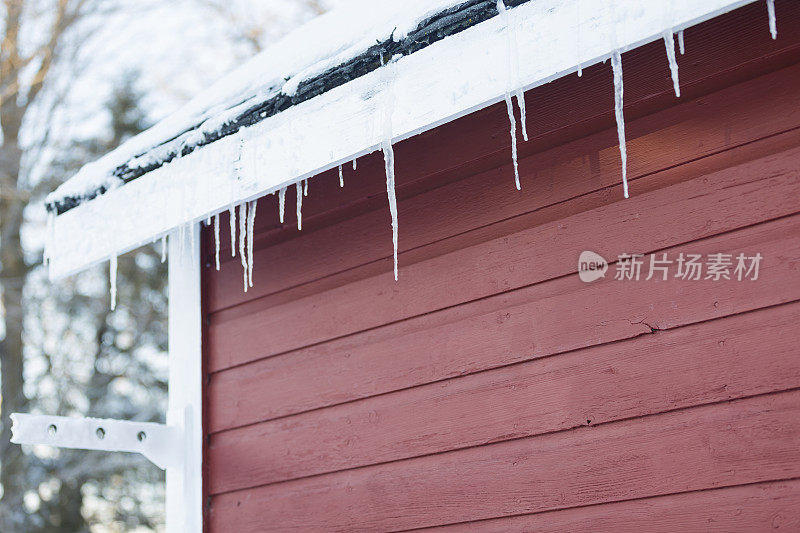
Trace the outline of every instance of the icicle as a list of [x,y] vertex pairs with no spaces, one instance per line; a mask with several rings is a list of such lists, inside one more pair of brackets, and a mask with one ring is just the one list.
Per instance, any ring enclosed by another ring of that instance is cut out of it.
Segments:
[[235,207],[230,205],[229,210],[230,229],[231,243],[231,257],[235,257],[236,249],[236,229],[235,222],[236,218],[235,213]]
[[308,196],[308,179],[304,179],[306,180],[303,180],[303,196]]
[[245,202],[239,205],[239,251],[241,262],[243,268],[244,292],[247,292],[248,288],[248,262],[246,254],[247,246],[247,203]]
[[772,38],[774,41],[777,37],[776,18],[774,0],[766,0],[768,13],[769,23],[769,27]]
[[206,227],[207,227],[211,226],[212,220],[212,216],[210,215],[208,215],[205,223]]
[[178,226],[179,250],[179,262],[182,262],[183,260],[185,248],[185,228],[183,224]]
[[398,281],[398,216],[395,183],[395,174],[394,155],[392,143],[392,123],[394,108],[394,82],[396,69],[393,62],[387,67],[386,102],[384,110],[384,137],[382,143],[382,148],[385,166],[387,193],[391,219],[393,250],[393,262],[394,280]]
[[680,97],[680,88],[678,74],[678,66],[675,53],[675,44],[672,30],[669,30],[664,33],[664,39],[668,61],[676,97]]
[[163,235],[161,239],[161,263],[165,263],[167,256],[167,235]]
[[512,153],[512,159],[515,177],[515,183],[517,190],[521,190],[520,180],[518,168],[517,139],[516,141],[516,120],[514,115],[512,101],[509,93],[506,93],[505,98],[510,124],[511,143]]
[[43,253],[43,261],[45,265],[49,267],[51,258],[50,255],[55,237],[55,221],[56,213],[53,211],[46,211],[46,228],[45,243]]
[[619,143],[622,166],[623,191],[625,199],[629,197],[628,191],[627,174],[627,154],[625,136],[625,128],[623,112],[623,84],[621,55],[618,49],[611,54],[611,63],[613,71],[615,102],[615,113]]
[[357,170],[357,158],[354,158],[352,162],[352,167],[354,171]]
[[215,249],[215,262],[216,270],[219,271],[220,269],[220,221],[220,217],[219,213],[214,215],[214,227]]
[[508,93],[512,86],[517,86],[514,92],[521,115],[521,129],[524,141],[528,141],[526,122],[526,111],[524,97],[521,88],[518,87],[519,81],[519,60],[518,47],[516,35],[516,17],[512,21],[503,0],[497,0],[497,9],[506,27],[508,54]]
[[[497,0],[496,6],[505,27],[507,36],[507,53],[508,57],[507,78],[507,89],[505,95],[505,100],[509,117],[512,146],[512,158],[515,176],[515,183],[517,190],[521,190],[518,168],[517,144],[516,133],[516,119],[514,114],[510,88],[512,84],[517,82],[518,74],[515,76],[514,68],[516,59],[516,65],[518,70],[518,60],[515,56],[515,48],[514,37],[512,34],[513,29],[510,24],[507,10],[503,0]],[[524,100],[516,92],[517,102],[522,113],[522,107]]]
[[343,165],[339,165],[338,167],[339,181],[339,185],[340,187],[344,187],[343,171],[342,166]]
[[303,196],[302,191],[302,185],[299,181],[296,184],[296,211],[298,230],[302,230],[302,200]]
[[278,190],[279,208],[279,220],[282,225],[284,221],[285,204],[285,200],[286,188],[282,188]]
[[397,205],[395,189],[395,176],[393,147],[390,138],[384,141],[382,146],[385,164],[387,191],[389,205],[391,218],[393,246],[394,272],[395,281],[398,281],[398,222]]
[[256,214],[257,200],[252,200],[248,205],[247,232],[248,237],[247,244],[247,255],[248,259],[247,276],[247,283],[251,288],[253,285],[254,243],[254,223]]
[[117,292],[117,273],[118,259],[116,255],[115,255],[110,258],[109,269],[109,277],[110,297],[111,301],[110,305],[110,309],[114,312],[116,306]]
[[679,51],[681,55],[685,55],[684,31],[684,30],[679,30],[677,36],[678,34],[678,41]]
[[192,223],[186,223],[186,230],[190,236],[190,247],[191,257],[194,258],[195,256],[195,245],[196,247],[195,238],[195,232]]
[[524,141],[528,142],[528,136],[526,126],[526,110],[524,96],[522,90],[519,88],[517,88],[515,94],[518,106],[520,109],[521,116],[520,119],[521,125],[521,129]]

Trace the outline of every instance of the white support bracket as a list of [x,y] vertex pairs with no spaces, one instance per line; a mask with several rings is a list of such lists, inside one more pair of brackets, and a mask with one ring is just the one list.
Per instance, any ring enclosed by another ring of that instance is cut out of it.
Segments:
[[110,419],[68,417],[15,413],[11,415],[12,425],[12,443],[34,445],[47,445],[64,448],[140,453],[160,468],[165,469],[169,467],[182,468],[186,434],[185,427],[187,421],[192,420],[188,411],[183,418],[183,423],[168,425],[156,423],[125,421]]

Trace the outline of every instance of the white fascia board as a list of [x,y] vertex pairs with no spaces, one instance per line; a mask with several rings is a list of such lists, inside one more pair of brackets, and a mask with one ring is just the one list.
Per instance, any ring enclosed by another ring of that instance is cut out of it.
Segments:
[[169,353],[169,371],[167,425],[171,427],[180,427],[183,437],[179,452],[181,459],[180,467],[166,468],[166,533],[201,532],[202,528],[202,338],[201,305],[200,258],[199,246],[200,224],[193,224],[188,231],[172,233],[169,239],[169,268],[168,272],[169,304],[168,331]]
[[378,149],[385,135],[387,103],[392,102],[391,133],[395,142],[426,131],[502,100],[506,92],[520,87],[527,90],[609,58],[613,50],[627,50],[663,38],[664,32],[681,30],[747,4],[755,0],[534,0],[508,11],[510,23],[515,25],[519,64],[517,79],[510,79],[509,41],[502,17],[497,16],[352,81],[197,150],[57,217],[48,249],[51,277],[62,277],[159,238],[180,225],[201,220],[232,205],[267,194]]

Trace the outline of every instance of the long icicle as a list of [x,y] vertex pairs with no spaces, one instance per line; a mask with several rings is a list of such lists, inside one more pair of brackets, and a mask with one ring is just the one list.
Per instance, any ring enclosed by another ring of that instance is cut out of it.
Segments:
[[111,301],[110,304],[110,308],[113,312],[115,310],[117,298],[117,279],[118,257],[115,255],[110,258],[109,267],[109,277],[110,297]]
[[516,121],[513,109],[512,101],[509,93],[504,94],[510,123],[511,144],[512,152],[512,157],[515,179],[515,185],[517,190],[521,190],[520,178],[519,174],[518,165],[516,130]]
[[248,265],[247,272],[249,286],[253,287],[253,276],[254,254],[254,223],[256,214],[257,200],[249,202],[248,208],[247,231],[248,236],[247,247]]
[[297,181],[296,186],[296,213],[298,230],[302,230],[302,198],[303,200],[302,183]]
[[214,215],[214,221],[213,219],[214,227],[215,249],[215,262],[216,270],[219,271],[220,269],[220,217],[219,213]]
[[[513,42],[512,29],[509,20],[508,12],[503,0],[497,0],[496,6],[505,27],[505,32],[507,36],[507,56],[508,60],[507,69],[507,86],[505,95],[505,99],[510,125],[512,156],[515,178],[515,185],[517,190],[521,190],[518,166],[517,141],[516,134],[516,119],[514,113],[511,92],[512,83],[517,83],[518,79],[514,79],[514,53],[515,47]],[[517,100],[521,113],[524,103],[524,99],[520,98],[519,92],[516,92]],[[526,132],[523,137],[527,140]]]
[[394,81],[396,74],[396,65],[392,62],[386,67],[386,100],[384,110],[384,137],[382,143],[382,148],[385,165],[387,192],[391,220],[393,249],[393,266],[394,280],[398,281],[398,215],[396,195],[394,153],[392,144],[393,124],[393,117],[395,101],[394,88]]
[[279,220],[282,225],[284,223],[285,203],[286,188],[285,187],[278,190],[279,210]]
[[613,73],[615,101],[615,114],[622,166],[623,193],[625,198],[629,198],[627,178],[627,153],[625,137],[625,127],[623,111],[623,87],[622,64],[621,55],[618,49],[611,54],[611,62]]
[[338,167],[339,183],[340,188],[344,187],[344,185],[343,170],[342,165],[339,165]]
[[776,15],[775,10],[774,0],[766,0],[768,13],[769,25],[770,32],[773,40],[776,40],[777,36]]
[[248,288],[248,262],[246,253],[247,227],[246,225],[247,221],[247,203],[243,202],[239,207],[239,251],[241,262],[243,269],[243,276],[244,292],[247,292]]
[[391,218],[393,249],[394,277],[396,282],[398,279],[398,218],[395,183],[394,154],[391,139],[383,140],[382,146],[385,164],[387,188],[387,193]]
[[235,206],[231,205],[229,208],[230,234],[231,240],[231,257],[235,257],[236,251],[236,215]]
[[674,38],[672,30],[669,30],[664,33],[664,39],[668,61],[676,97],[680,97],[680,87],[678,73],[678,66],[676,58]]

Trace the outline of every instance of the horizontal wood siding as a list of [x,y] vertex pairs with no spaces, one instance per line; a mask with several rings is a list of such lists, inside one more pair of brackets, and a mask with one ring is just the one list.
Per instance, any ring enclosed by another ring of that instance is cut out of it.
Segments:
[[[381,154],[373,154],[346,168],[344,190],[335,171],[312,178],[304,205],[304,231],[277,222],[275,197],[260,199],[255,240],[255,287],[243,294],[239,258],[232,259],[224,238],[222,270],[214,271],[210,231],[204,231],[205,399],[207,531],[390,531],[424,528],[458,531],[751,531],[800,529],[800,295],[800,4],[777,0],[779,40],[770,40],[763,5],[752,5],[686,31],[687,55],[678,57],[684,98],[675,100],[661,42],[624,54],[631,199],[622,200],[609,65],[599,65],[527,93],[529,143],[520,142],[522,192],[514,190],[505,106],[495,106],[396,145],[400,232],[400,281],[391,279],[391,240]],[[619,253],[725,254],[763,255],[758,280],[614,280]],[[579,253],[589,249],[613,261],[604,279],[584,284],[575,273]]]

